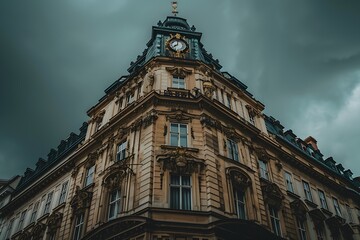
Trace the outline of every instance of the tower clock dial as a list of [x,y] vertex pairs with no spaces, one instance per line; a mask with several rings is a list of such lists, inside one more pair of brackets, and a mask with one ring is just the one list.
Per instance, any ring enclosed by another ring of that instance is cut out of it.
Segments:
[[169,43],[170,48],[175,51],[177,52],[178,51],[184,51],[186,49],[187,45],[183,40],[179,39],[172,39]]

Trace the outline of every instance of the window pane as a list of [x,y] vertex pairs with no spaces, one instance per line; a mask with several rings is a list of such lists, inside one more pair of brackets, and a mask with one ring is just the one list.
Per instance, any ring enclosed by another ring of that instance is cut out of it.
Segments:
[[170,203],[170,207],[176,209],[180,209],[180,188],[178,187],[171,187],[171,191],[170,192],[171,196],[170,197],[171,201]]
[[171,184],[174,185],[180,185],[180,176],[176,175],[171,175]]
[[171,138],[170,142],[171,140],[170,145],[173,146],[178,146],[178,134],[171,133]]
[[190,190],[192,189],[189,188],[182,188],[182,205],[183,203],[182,209],[185,210],[190,210],[191,208],[191,194]]
[[171,124],[171,129],[170,130],[171,132],[175,132],[178,133],[178,124]]
[[182,176],[182,185],[185,186],[190,186],[190,176]]
[[181,136],[180,139],[180,146],[183,147],[187,147],[187,136]]

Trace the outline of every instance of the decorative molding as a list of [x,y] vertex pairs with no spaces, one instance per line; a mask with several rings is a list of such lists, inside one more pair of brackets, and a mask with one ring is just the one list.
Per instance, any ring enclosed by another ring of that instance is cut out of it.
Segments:
[[43,236],[46,228],[46,225],[40,222],[37,222],[34,226],[31,232],[32,239],[42,239]]
[[241,189],[245,189],[251,186],[251,180],[249,176],[244,172],[238,168],[232,167],[230,167],[225,170],[226,174],[231,180],[233,184],[237,187],[240,187]]
[[268,162],[271,158],[270,153],[269,155],[265,148],[261,147],[254,147],[254,151],[258,158],[258,159],[263,161]]
[[244,106],[247,108],[249,115],[254,117],[255,116],[261,116],[261,112],[253,107],[249,105]]
[[188,123],[192,121],[192,116],[182,109],[175,109],[177,110],[172,110],[172,111],[166,114],[166,120],[169,121],[185,122]]
[[173,76],[182,77],[180,78],[185,78],[186,76],[191,74],[192,72],[192,70],[187,68],[179,67],[166,67],[166,70],[172,74]]
[[31,233],[27,231],[24,231],[19,235],[18,240],[27,240],[31,239]]
[[47,222],[48,229],[48,233],[55,233],[60,226],[61,225],[61,221],[63,216],[63,214],[58,212],[54,212],[48,217]]
[[134,174],[132,170],[130,169],[128,164],[129,160],[129,159],[133,157],[133,155],[120,161],[116,162],[105,170],[105,174],[103,182],[103,186],[104,186],[109,189],[116,189],[121,187],[121,184],[123,180],[129,173]]
[[84,189],[80,189],[80,187],[78,186],[76,186],[76,192],[74,196],[70,202],[73,212],[73,216],[74,215],[80,212],[85,211],[86,208],[90,207],[92,196],[92,192],[87,191]]
[[296,199],[290,203],[290,206],[294,214],[298,219],[302,221],[306,220],[306,215],[309,210],[305,203],[301,200],[300,199]]
[[264,180],[262,180],[261,183],[261,187],[264,198],[264,201],[268,203],[270,205],[278,209],[280,209],[282,204],[283,199],[285,198],[282,193],[279,187],[274,183]]
[[98,151],[94,151],[94,152],[89,153],[87,159],[85,160],[85,164],[84,164],[86,168],[88,168],[95,164],[96,161],[98,157],[99,156]]

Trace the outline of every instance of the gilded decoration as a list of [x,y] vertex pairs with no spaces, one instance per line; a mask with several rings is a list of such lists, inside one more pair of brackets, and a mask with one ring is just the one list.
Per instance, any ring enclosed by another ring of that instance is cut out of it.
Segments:
[[92,192],[87,191],[84,189],[80,189],[80,187],[78,186],[76,186],[76,192],[74,196],[70,202],[73,212],[74,215],[79,212],[83,211],[90,206],[92,196]]
[[226,171],[227,176],[231,179],[231,181],[235,187],[238,187],[242,189],[245,189],[251,186],[251,180],[249,176],[245,173],[239,169],[231,167],[229,168],[227,168]]
[[298,219],[302,221],[306,220],[306,215],[309,210],[305,203],[301,200],[299,199],[297,199],[290,203],[290,206],[294,214]]
[[268,203],[270,205],[278,209],[281,207],[284,197],[279,187],[274,183],[267,181],[262,181],[261,184],[261,188],[263,193],[264,199],[264,201]]
[[190,151],[188,148],[178,147],[174,148],[176,149],[165,149],[165,153],[157,156],[157,160],[160,164],[162,173],[167,170],[173,173],[182,174],[191,174],[195,172],[199,173],[204,165],[204,160],[198,158],[193,155],[194,151]]
[[191,74],[192,72],[192,70],[187,68],[177,67],[166,67],[166,70],[172,74],[174,76],[180,77],[181,78],[185,78],[186,76]]
[[[185,37],[178,33],[174,34],[176,35],[170,34],[170,38],[166,41],[165,45],[167,50],[168,50],[170,55],[175,57],[184,58],[185,58],[187,52],[188,54],[189,50],[189,46]],[[185,46],[182,47],[184,48],[179,49],[175,49],[171,47],[171,44],[174,40],[182,43],[180,44]]]
[[126,159],[119,161],[116,162],[105,170],[105,174],[104,178],[103,183],[104,186],[109,189],[113,189],[120,188],[123,180],[129,173],[134,174],[132,170],[132,169],[129,168],[128,160],[129,162],[130,157],[126,158]]
[[63,214],[58,212],[54,212],[49,216],[47,220],[48,232],[51,233],[55,233],[60,226],[61,225],[61,221],[63,216]]

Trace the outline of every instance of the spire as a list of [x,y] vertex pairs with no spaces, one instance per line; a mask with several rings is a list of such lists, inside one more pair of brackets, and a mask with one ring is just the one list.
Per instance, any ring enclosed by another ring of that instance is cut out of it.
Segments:
[[174,15],[175,17],[178,13],[177,8],[177,1],[172,1],[172,12]]

